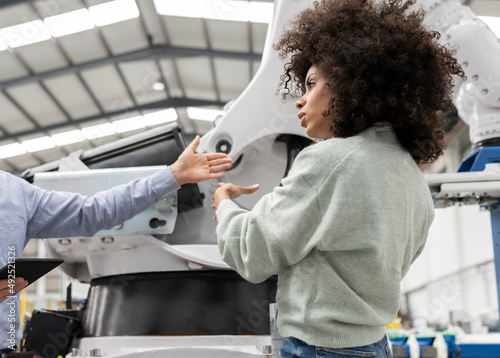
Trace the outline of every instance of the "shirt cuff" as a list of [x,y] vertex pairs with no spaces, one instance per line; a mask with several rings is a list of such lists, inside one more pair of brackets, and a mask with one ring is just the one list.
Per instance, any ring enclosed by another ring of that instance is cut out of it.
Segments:
[[177,182],[169,166],[168,167],[150,176],[151,183],[154,189],[158,195],[158,200],[166,196],[172,192],[177,190],[181,188]]

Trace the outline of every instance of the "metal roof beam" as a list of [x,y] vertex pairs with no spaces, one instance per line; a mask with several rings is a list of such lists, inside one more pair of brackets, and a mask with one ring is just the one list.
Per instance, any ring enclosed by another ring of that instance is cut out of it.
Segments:
[[29,2],[33,2],[35,0],[0,0],[0,8],[8,7],[13,5],[17,5],[23,3]]
[[7,135],[0,136],[0,141],[11,139],[18,140],[20,137],[29,136],[39,133],[44,133],[66,127],[70,126],[74,126],[88,122],[122,115],[127,113],[148,110],[159,109],[194,106],[222,106],[226,103],[219,101],[205,100],[201,99],[179,98],[170,98],[164,100],[122,109],[110,112],[102,113],[82,118],[72,120],[71,122],[64,122],[41,127],[20,132],[5,134]]
[[128,53],[91,61],[62,68],[39,73],[24,77],[0,82],[0,90],[19,85],[47,79],[56,76],[67,74],[76,73],[88,69],[109,64],[116,64],[122,62],[138,61],[175,58],[204,56],[212,57],[236,59],[243,60],[261,60],[261,54],[255,54],[227,51],[223,51],[208,49],[198,49],[173,46],[155,46],[149,48]]

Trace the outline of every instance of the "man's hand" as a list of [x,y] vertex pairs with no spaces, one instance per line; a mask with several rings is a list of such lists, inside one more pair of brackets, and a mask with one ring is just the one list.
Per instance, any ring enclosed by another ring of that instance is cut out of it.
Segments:
[[231,165],[232,159],[228,158],[226,154],[222,153],[196,154],[195,151],[200,142],[200,137],[196,135],[196,137],[173,164],[170,167],[175,178],[178,184],[181,185],[188,183],[196,183],[210,179],[223,177],[226,174],[220,171],[229,169]]
[[0,280],[0,302],[2,302],[8,298],[10,296],[12,296],[20,291],[25,288],[28,284],[28,283],[24,278],[20,277],[16,277],[14,281],[9,284],[9,280],[7,279]]
[[[231,183],[226,183],[218,182],[218,188],[213,196],[214,204],[210,205],[212,209],[217,209],[221,201],[225,199],[233,199],[237,198],[243,194],[251,194],[259,189],[259,184],[256,184],[249,187],[243,187],[235,185]],[[216,220],[216,215],[213,216],[214,220]]]

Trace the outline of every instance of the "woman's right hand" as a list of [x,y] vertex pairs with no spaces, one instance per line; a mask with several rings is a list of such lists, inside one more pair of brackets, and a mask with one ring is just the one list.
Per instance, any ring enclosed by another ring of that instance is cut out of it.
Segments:
[[[237,198],[243,194],[251,194],[259,189],[259,184],[256,184],[249,187],[244,187],[235,185],[231,183],[226,183],[218,182],[218,188],[213,196],[214,204],[210,207],[213,209],[217,209],[221,201],[225,199],[233,199]],[[214,220],[217,218],[214,216]]]

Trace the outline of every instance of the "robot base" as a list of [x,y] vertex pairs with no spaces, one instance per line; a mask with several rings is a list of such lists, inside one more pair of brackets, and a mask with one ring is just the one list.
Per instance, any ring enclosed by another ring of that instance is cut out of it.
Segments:
[[185,272],[162,272],[129,274],[102,278],[92,280],[88,298],[82,318],[83,337],[157,335],[270,335],[269,304],[275,302],[277,278],[273,277],[260,284],[253,284],[246,281],[234,271],[216,271],[201,270]]

